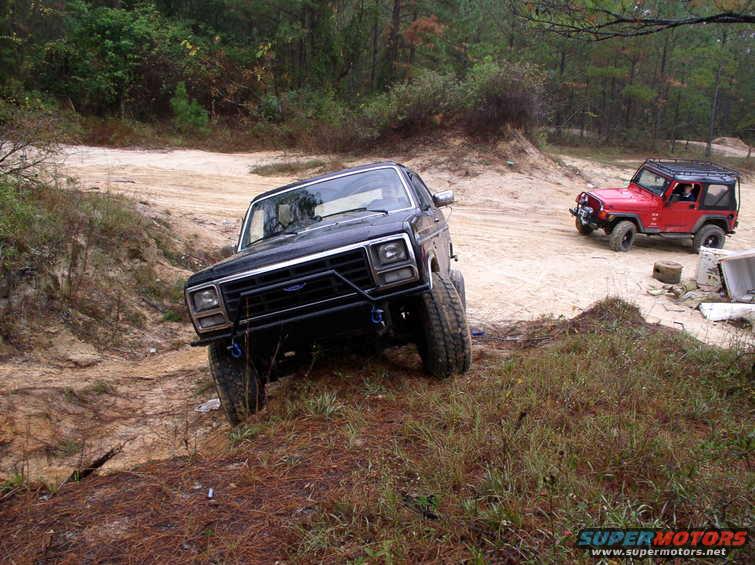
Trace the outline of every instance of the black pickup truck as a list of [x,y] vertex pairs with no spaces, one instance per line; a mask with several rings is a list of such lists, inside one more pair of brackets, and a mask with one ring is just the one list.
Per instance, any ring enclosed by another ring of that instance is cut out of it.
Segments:
[[384,162],[347,169],[287,185],[256,196],[248,208],[237,245],[226,253],[232,256],[190,277],[185,288],[186,304],[199,339],[192,345],[208,346],[210,367],[223,406],[230,422],[236,424],[265,403],[265,383],[285,373],[289,364],[311,358],[313,352],[344,343],[371,347],[416,343],[426,371],[437,378],[468,370],[471,357],[470,336],[466,321],[464,279],[459,271],[450,269],[455,256],[446,220],[439,208],[454,203],[453,191],[432,194],[417,173],[398,163]]

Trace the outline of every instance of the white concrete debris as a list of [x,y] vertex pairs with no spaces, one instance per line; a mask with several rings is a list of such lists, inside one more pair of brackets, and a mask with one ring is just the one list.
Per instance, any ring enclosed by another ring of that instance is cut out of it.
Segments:
[[701,303],[699,308],[705,318],[714,321],[720,321],[734,319],[743,319],[747,320],[755,327],[755,304],[727,303]]
[[725,257],[722,257],[719,262],[727,292],[731,299],[736,302],[751,303],[755,303],[755,249],[750,249],[745,251],[732,253]]
[[733,252],[726,250],[713,248],[701,247],[699,251],[699,257],[696,276],[696,282],[701,286],[711,287],[716,290],[720,289],[722,285],[719,268],[719,261]]

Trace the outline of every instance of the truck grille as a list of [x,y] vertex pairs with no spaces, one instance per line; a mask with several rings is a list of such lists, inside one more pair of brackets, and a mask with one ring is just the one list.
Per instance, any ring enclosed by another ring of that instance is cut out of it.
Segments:
[[247,296],[242,299],[240,295],[249,290],[282,283],[305,276],[334,270],[364,291],[374,287],[374,283],[364,247],[354,250],[237,280],[222,285],[223,297],[230,319],[235,321],[239,308],[242,308],[241,320],[251,320],[285,318],[285,314],[292,311],[293,316],[323,301],[345,302],[350,299],[355,300],[355,290],[333,275],[308,280],[302,285],[283,286]]

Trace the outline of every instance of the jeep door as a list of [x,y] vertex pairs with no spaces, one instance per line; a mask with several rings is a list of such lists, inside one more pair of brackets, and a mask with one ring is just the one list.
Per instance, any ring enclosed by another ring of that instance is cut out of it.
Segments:
[[426,256],[435,256],[441,273],[448,273],[450,266],[451,245],[449,229],[444,214],[434,205],[431,192],[418,174],[406,168],[407,176],[419,201],[419,205],[422,212],[417,224],[417,234],[419,242]]
[[[664,196],[664,206],[661,212],[660,225],[660,231],[674,233],[691,233],[698,219],[701,215],[698,204],[702,193],[702,187],[700,183],[681,181],[673,181]],[[684,200],[680,199],[684,185],[692,185],[692,193],[695,197],[695,201]]]

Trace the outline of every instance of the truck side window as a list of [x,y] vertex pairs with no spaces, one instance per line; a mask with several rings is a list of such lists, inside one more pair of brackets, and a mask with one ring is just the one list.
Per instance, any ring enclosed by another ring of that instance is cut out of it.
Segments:
[[418,197],[420,201],[420,207],[424,210],[431,208],[433,203],[429,190],[419,176],[415,172],[408,171],[408,175]]

